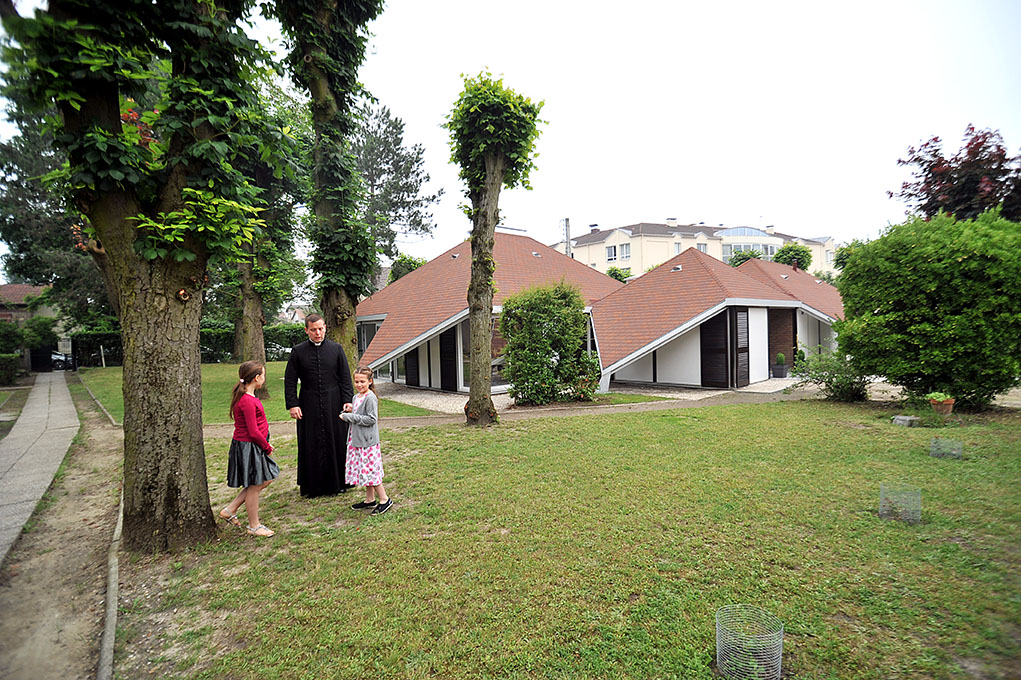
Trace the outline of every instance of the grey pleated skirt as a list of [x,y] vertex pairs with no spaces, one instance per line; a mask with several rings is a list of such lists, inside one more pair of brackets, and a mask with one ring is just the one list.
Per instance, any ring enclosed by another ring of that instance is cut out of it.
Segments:
[[279,474],[279,467],[261,447],[252,442],[232,440],[228,456],[227,483],[229,487],[236,488],[257,485],[276,478]]

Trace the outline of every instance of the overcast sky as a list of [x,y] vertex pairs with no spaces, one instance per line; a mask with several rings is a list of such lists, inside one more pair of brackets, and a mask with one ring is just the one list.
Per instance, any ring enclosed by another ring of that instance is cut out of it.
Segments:
[[432,258],[466,238],[471,225],[457,207],[465,199],[442,124],[464,86],[460,75],[489,70],[517,92],[545,103],[532,190],[503,191],[500,202],[504,223],[548,245],[563,239],[562,218],[569,218],[574,236],[587,232],[590,223],[605,228],[676,218],[682,222],[732,226],[776,226],[780,232],[809,237],[832,235],[839,241],[876,236],[886,224],[903,220],[905,205],[886,196],[907,178],[907,169],[896,165],[910,147],[938,134],[951,154],[959,148],[966,125],[1000,130],[1012,156],[1021,149],[1021,2],[1013,0],[951,0],[828,2],[695,2],[636,0],[628,3],[596,1],[388,0],[383,15],[369,26],[373,34],[360,80],[406,124],[406,144],[424,144],[431,192],[442,186],[446,195],[434,213],[438,227],[431,238],[401,239],[401,251]]
[[532,190],[503,191],[500,202],[504,223],[548,244],[562,239],[561,219],[569,217],[573,236],[584,234],[592,223],[608,228],[675,217],[683,223],[765,226],[799,236],[875,237],[886,224],[903,220],[905,206],[885,193],[899,188],[908,171],[896,164],[909,148],[937,134],[956,152],[967,124],[1000,130],[1012,155],[1021,149],[1021,4],[1011,0],[808,2],[673,2],[637,0],[627,3],[518,0],[513,3],[476,0],[389,0],[382,16],[372,24],[371,49],[360,75],[364,84],[406,124],[406,142],[424,144],[433,186],[445,188],[434,239],[401,242],[402,249],[432,258],[465,238],[471,225],[457,209],[463,195],[442,124],[462,89],[461,75],[488,69],[515,91],[545,104]]

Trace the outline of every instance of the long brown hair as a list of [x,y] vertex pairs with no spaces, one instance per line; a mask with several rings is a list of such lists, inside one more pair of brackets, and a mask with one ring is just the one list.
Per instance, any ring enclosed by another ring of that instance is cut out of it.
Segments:
[[373,370],[365,366],[358,366],[353,373],[353,376],[359,375],[359,374],[367,376],[369,382],[369,386],[372,392],[378,397],[375,386],[373,376]]
[[261,374],[265,365],[257,361],[246,361],[240,365],[238,372],[240,380],[234,385],[229,413],[230,418],[234,419],[234,409],[241,397],[246,391],[247,385]]

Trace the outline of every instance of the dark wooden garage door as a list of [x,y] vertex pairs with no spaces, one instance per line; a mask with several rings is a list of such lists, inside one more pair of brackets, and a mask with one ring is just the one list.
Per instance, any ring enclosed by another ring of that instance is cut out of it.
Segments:
[[729,388],[728,371],[727,339],[728,331],[728,316],[726,312],[721,313],[702,323],[700,329],[701,373],[701,386]]
[[418,347],[410,351],[405,355],[406,377],[406,384],[409,386],[420,386],[419,355]]

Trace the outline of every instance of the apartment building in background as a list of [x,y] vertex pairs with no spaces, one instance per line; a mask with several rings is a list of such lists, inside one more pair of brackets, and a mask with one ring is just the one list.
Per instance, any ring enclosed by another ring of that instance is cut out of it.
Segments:
[[602,229],[592,224],[588,233],[572,238],[569,250],[565,241],[549,246],[605,274],[610,267],[630,269],[632,276],[638,276],[692,247],[728,264],[733,254],[742,251],[758,250],[765,261],[771,261],[777,250],[790,243],[807,246],[812,254],[812,261],[806,270],[810,272],[838,273],[833,263],[837,244],[831,236],[807,238],[780,233],[771,225],[762,229],[743,226],[729,228],[721,226],[712,227],[703,223],[682,225],[672,218],[663,223],[640,223],[617,228]]

